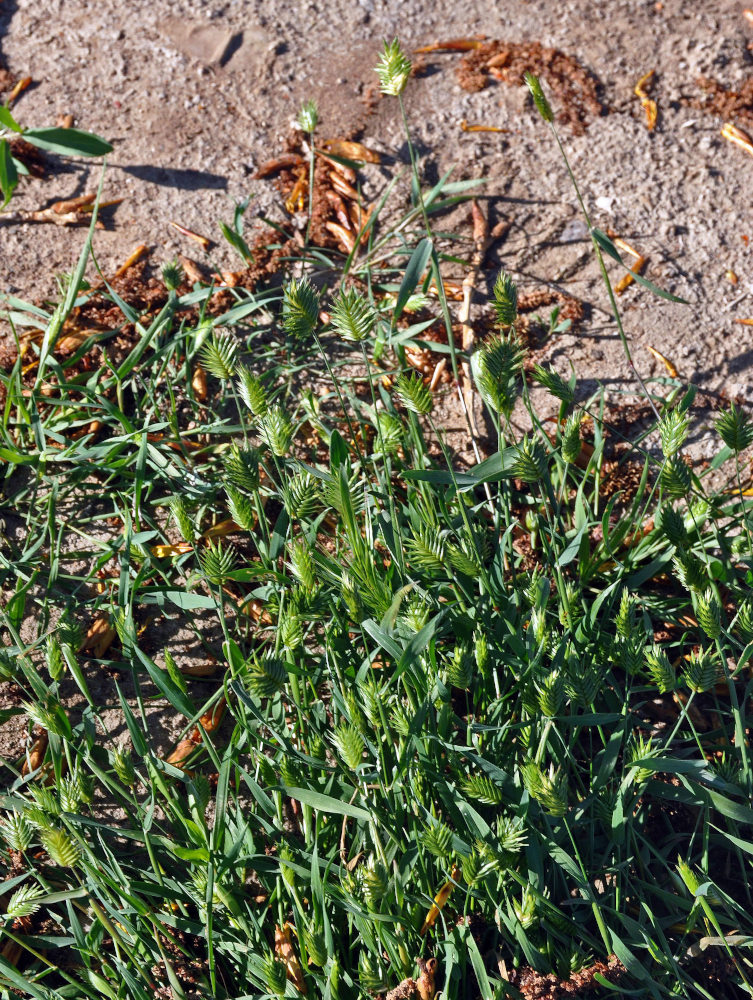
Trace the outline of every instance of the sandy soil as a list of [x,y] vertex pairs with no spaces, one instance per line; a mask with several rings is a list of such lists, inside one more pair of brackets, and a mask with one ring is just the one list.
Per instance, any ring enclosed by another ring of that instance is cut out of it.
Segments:
[[[295,1],[285,6],[261,0],[206,3],[146,0],[1,0],[0,54],[14,77],[31,75],[35,82],[14,107],[23,125],[51,125],[62,114],[74,114],[76,125],[103,135],[114,143],[105,183],[105,197],[125,200],[107,214],[108,230],[97,234],[95,250],[104,272],[114,269],[141,242],[151,245],[157,262],[197,248],[169,226],[171,220],[219,239],[217,220],[231,218],[234,201],[255,194],[249,214],[279,212],[280,197],[268,182],[252,179],[258,165],[280,150],[302,100],[314,97],[321,107],[321,136],[342,134],[362,123],[364,140],[404,161],[406,155],[395,101],[381,100],[368,115],[365,100],[376,79],[372,69],[382,39],[398,34],[406,48],[476,33],[511,42],[536,42],[564,50],[596,77],[605,111],[579,135],[565,125],[561,132],[595,224],[612,229],[648,258],[646,276],[690,300],[687,306],[668,304],[633,286],[621,301],[643,375],[665,373],[648,345],[669,356],[685,379],[753,401],[753,329],[735,322],[753,315],[749,208],[745,194],[753,181],[753,157],[720,136],[724,116],[691,106],[704,96],[697,79],[706,75],[737,91],[752,69],[748,43],[753,33],[740,4],[726,0],[648,2],[644,0],[579,0],[554,6],[546,0],[502,0],[498,4],[367,0]],[[505,240],[488,260],[487,281],[502,263],[518,277],[523,291],[554,287],[591,305],[591,320],[573,333],[555,336],[543,353],[563,371],[571,360],[582,377],[619,383],[629,376],[560,157],[523,88],[492,79],[484,90],[469,94],[458,83],[459,54],[427,55],[424,74],[411,82],[407,97],[410,117],[430,177],[454,164],[459,177],[484,176],[484,204],[493,221],[505,216],[513,223]],[[55,272],[72,270],[84,240],[83,230],[19,222],[0,220],[0,288],[31,299],[53,292]],[[69,163],[51,158],[48,178],[25,183],[10,209],[37,209],[96,186],[99,168],[85,161]],[[656,69],[651,92],[659,105],[658,125],[650,132],[633,86],[648,70]],[[509,129],[502,134],[462,132],[461,120]],[[236,266],[232,251],[217,247],[211,262]],[[470,228],[467,209],[452,220]],[[375,193],[386,167],[370,178]]]

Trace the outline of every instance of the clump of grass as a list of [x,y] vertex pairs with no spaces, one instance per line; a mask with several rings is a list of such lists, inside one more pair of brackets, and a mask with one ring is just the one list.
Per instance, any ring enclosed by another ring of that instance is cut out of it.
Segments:
[[[461,470],[433,417],[434,395],[423,379],[404,368],[400,349],[421,331],[397,326],[397,313],[434,276],[441,293],[441,256],[423,222],[441,202],[442,187],[421,194],[392,233],[379,233],[347,266],[289,280],[280,292],[234,290],[235,303],[218,316],[209,311],[211,288],[182,293],[171,270],[165,306],[145,321],[107,287],[136,334],[129,354],[90,372],[78,365],[91,340],[63,364],[54,354],[64,309],[47,313],[10,302],[13,326],[47,321],[34,386],[25,383],[27,358],[3,376],[4,507],[22,528],[0,546],[4,639],[0,669],[23,699],[4,714],[28,717],[29,746],[23,760],[7,761],[2,825],[5,910],[0,977],[4,990],[31,997],[352,996],[381,994],[422,971],[424,989],[452,998],[501,997],[535,977],[581,975],[597,995],[713,997],[704,957],[713,953],[731,997],[750,989],[752,790],[747,713],[752,626],[749,512],[742,457],[753,439],[751,420],[736,408],[721,415],[715,471],[730,467],[727,484],[715,488],[685,458],[693,395],[676,384],[652,396],[662,457],[631,444],[644,473],[632,495],[601,496],[609,436],[602,389],[589,398],[542,366],[527,374],[518,336],[515,282],[503,273],[494,287],[498,331],[470,358],[474,380],[500,444],[485,460]],[[204,676],[156,642],[158,615],[193,639]],[[384,86],[401,99],[410,68],[394,43],[380,65]],[[172,748],[150,722],[155,704],[179,720],[180,736]],[[531,401],[530,380],[546,388],[557,416],[552,432]],[[84,257],[66,303],[84,304]],[[208,371],[212,393],[204,399],[194,386],[197,365]],[[521,438],[509,418],[524,407],[533,430]],[[100,697],[93,680],[104,667],[113,678]]]

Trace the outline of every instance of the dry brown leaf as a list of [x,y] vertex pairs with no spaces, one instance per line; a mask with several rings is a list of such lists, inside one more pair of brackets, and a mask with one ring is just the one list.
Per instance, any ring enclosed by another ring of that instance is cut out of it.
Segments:
[[100,615],[89,628],[81,646],[81,650],[90,652],[95,659],[100,659],[109,648],[116,636],[116,631],[110,623],[108,615]]
[[635,275],[641,273],[645,266],[647,258],[639,255],[630,269],[615,286],[615,294],[620,295],[635,281]]
[[201,537],[203,540],[207,540],[226,536],[241,529],[233,519],[226,519],[206,530]]
[[10,108],[20,95],[32,84],[33,80],[31,76],[26,76],[17,82],[10,93],[6,101],[6,107]]
[[201,245],[204,250],[207,251],[213,246],[212,241],[208,238],[189,229],[174,221],[170,221],[170,225],[186,237]]
[[49,740],[49,734],[45,729],[35,740],[25,757],[22,765],[21,772],[23,777],[35,771],[42,765],[48,744]]
[[377,164],[381,162],[380,154],[363,145],[362,143],[343,139],[332,139],[324,141],[323,145],[326,150],[333,155],[340,156],[346,159]]
[[183,542],[175,544],[161,544],[152,546],[150,550],[151,554],[157,558],[163,558],[185,554],[193,550],[193,545]]
[[720,134],[727,140],[731,142],[750,154],[753,155],[753,141],[747,133],[740,129],[730,122],[727,122],[723,127]]
[[291,935],[291,924],[286,922],[282,928],[276,926],[275,933],[275,954],[285,965],[288,979],[303,996],[307,994],[306,985],[300,963],[292,944]]
[[204,402],[207,398],[207,377],[206,372],[201,364],[197,364],[192,377],[192,388],[196,397],[200,402]]
[[502,127],[481,125],[469,125],[466,119],[461,119],[460,129],[465,132],[480,132],[503,133],[509,133],[510,130]]
[[671,361],[656,349],[649,345],[647,345],[648,351],[656,358],[664,364],[671,377],[675,378],[679,378],[679,372]]
[[305,205],[305,201],[308,190],[308,177],[304,168],[301,168],[299,176],[295,183],[293,188],[285,202],[285,208],[291,214],[302,211]]
[[330,183],[337,193],[353,201],[359,201],[359,194],[356,188],[347,180],[334,171],[330,171],[329,176]]
[[451,39],[441,42],[438,41],[415,49],[414,52],[418,54],[426,54],[443,51],[469,51],[480,47],[487,37],[486,35],[479,35],[469,38],[459,38]]
[[434,902],[428,912],[424,922],[420,931],[420,935],[424,936],[429,929],[434,925],[441,911],[446,904],[461,874],[459,866],[453,866],[451,873],[451,879],[446,882],[438,892],[435,897]]
[[640,100],[646,116],[646,122],[647,128],[650,132],[655,128],[658,115],[657,103],[649,97],[645,89],[653,78],[655,71],[653,69],[640,78],[634,89],[634,93]]
[[351,253],[355,246],[355,239],[352,233],[347,230],[339,224],[327,219],[324,224],[325,228],[335,236],[340,242],[347,253]]

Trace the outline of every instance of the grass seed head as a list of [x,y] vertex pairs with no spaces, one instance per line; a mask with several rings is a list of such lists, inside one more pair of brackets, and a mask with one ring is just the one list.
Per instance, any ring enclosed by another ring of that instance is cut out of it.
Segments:
[[318,107],[314,100],[307,100],[302,105],[297,119],[297,123],[300,129],[308,134],[312,134],[316,129],[319,119]]
[[708,637],[713,640],[718,639],[721,633],[721,605],[715,593],[711,588],[707,588],[697,599],[697,615],[699,624]]
[[396,37],[392,42],[383,44],[383,50],[375,69],[380,81],[381,92],[387,96],[397,97],[403,94],[412,70],[412,64],[400,47],[399,41]]
[[701,693],[711,690],[715,685],[721,675],[720,665],[715,651],[708,649],[693,650],[688,660],[683,679],[690,690],[696,693]]
[[7,815],[0,828],[0,834],[10,848],[17,851],[27,851],[34,838],[35,828],[22,813],[13,812]]
[[175,496],[170,499],[169,504],[170,511],[183,539],[187,543],[192,544],[195,540],[196,535],[193,522],[188,512],[184,498],[180,496]]
[[5,916],[9,919],[18,919],[31,916],[37,912],[41,906],[39,899],[45,895],[45,890],[41,887],[28,882],[15,891],[8,902]]
[[74,868],[79,864],[81,857],[80,847],[67,831],[61,828],[53,828],[40,831],[43,845],[53,863],[62,868]]
[[577,460],[580,455],[582,448],[581,430],[582,414],[571,414],[566,423],[561,433],[561,449],[563,459],[568,463],[572,464]]
[[646,665],[651,679],[661,693],[667,693],[674,690],[676,686],[676,677],[674,669],[665,650],[657,644],[644,652]]
[[376,320],[376,315],[366,297],[354,288],[342,290],[332,304],[331,315],[331,322],[337,333],[345,340],[355,342],[361,342],[365,340],[372,334]]
[[690,491],[692,482],[692,476],[690,468],[681,455],[675,454],[666,460],[662,468],[659,481],[664,495],[671,500],[686,497]]
[[236,551],[233,545],[223,545],[219,542],[210,541],[202,557],[202,569],[207,580],[215,586],[220,587],[226,582],[236,562]]
[[550,104],[544,92],[539,78],[530,72],[525,72],[525,80],[534,101],[536,107],[544,121],[551,124],[554,120],[554,114]]
[[268,394],[261,380],[257,377],[244,365],[238,365],[236,370],[238,375],[238,391],[241,398],[253,415],[259,417],[265,416],[269,408]]
[[234,445],[225,461],[225,476],[234,486],[251,493],[257,490],[260,484],[259,463],[259,451],[254,448],[244,450]]
[[403,373],[397,379],[395,383],[395,391],[402,404],[408,409],[417,414],[424,415],[430,413],[433,407],[433,399],[431,391],[420,376],[416,373],[407,374]]
[[471,356],[471,369],[476,386],[483,400],[492,412],[509,418],[515,405],[520,389],[520,378],[524,357],[524,352],[516,334],[512,330],[508,332],[491,338]]
[[275,456],[284,458],[288,453],[292,444],[294,431],[292,422],[287,412],[281,405],[275,404],[268,411],[260,422],[260,431],[263,439]]
[[287,334],[296,340],[304,341],[311,337],[316,328],[319,314],[319,296],[307,277],[293,279],[285,286],[283,296],[283,327]]
[[227,383],[235,373],[237,363],[238,343],[231,334],[213,331],[211,339],[205,343],[199,352],[200,359],[208,372],[216,378]]
[[662,451],[665,458],[669,459],[678,454],[687,436],[689,423],[688,416],[678,408],[671,410],[662,416],[659,427]]
[[744,451],[753,441],[753,422],[739,408],[732,404],[729,409],[719,415],[715,423],[715,427],[726,446],[736,453]]
[[185,272],[183,267],[178,260],[176,260],[166,263],[162,266],[161,273],[163,282],[168,291],[175,292],[185,279]]
[[682,548],[687,544],[688,534],[685,525],[685,517],[668,501],[659,507],[655,519],[655,526],[662,533],[669,543],[677,548]]

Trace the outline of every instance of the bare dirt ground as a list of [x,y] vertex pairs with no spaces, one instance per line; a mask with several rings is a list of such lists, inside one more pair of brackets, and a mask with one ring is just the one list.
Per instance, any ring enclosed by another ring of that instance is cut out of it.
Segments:
[[[104,273],[112,272],[140,242],[151,245],[156,263],[198,250],[168,224],[172,221],[220,240],[217,221],[230,219],[235,201],[254,194],[249,215],[283,213],[280,196],[267,181],[253,179],[260,164],[281,150],[302,100],[314,97],[321,109],[321,137],[343,135],[360,126],[363,141],[388,155],[366,178],[367,198],[407,156],[395,100],[370,101],[376,81],[373,69],[382,40],[398,35],[407,50],[435,41],[481,34],[510,43],[536,43],[561,50],[594,76],[603,115],[586,114],[586,127],[560,129],[595,224],[612,230],[647,258],[647,277],[689,300],[689,306],[664,303],[634,285],[621,297],[625,320],[643,376],[666,373],[649,346],[670,358],[684,378],[753,402],[753,329],[738,322],[753,315],[748,192],[753,181],[753,157],[719,135],[725,121],[747,124],[745,95],[707,111],[699,77],[711,78],[726,90],[739,91],[753,69],[748,45],[753,28],[736,1],[579,0],[554,6],[545,0],[454,3],[298,0],[285,6],[262,0],[192,3],[170,0],[45,0],[1,0],[0,56],[14,78],[30,75],[35,81],[14,106],[22,125],[52,125],[63,114],[113,142],[103,197],[125,199],[106,213],[107,229],[96,236],[95,253]],[[561,158],[522,85],[509,85],[491,74],[483,90],[463,90],[457,72],[463,53],[424,55],[425,67],[406,93],[410,118],[429,179],[455,164],[457,177],[483,177],[482,202],[493,223],[506,216],[512,227],[487,261],[487,283],[502,264],[513,272],[524,292],[553,288],[582,300],[591,311],[586,324],[550,340],[541,354],[565,371],[571,361],[581,377],[620,385],[629,376]],[[32,300],[54,292],[54,274],[72,270],[86,235],[82,229],[13,221],[0,219],[0,289]],[[23,184],[10,210],[38,209],[96,188],[99,166],[48,158],[48,177]],[[633,87],[652,68],[651,95],[659,105],[656,128],[650,131]],[[238,266],[229,247],[217,245],[210,258],[213,266]],[[503,133],[465,132],[461,121],[505,128]],[[450,220],[470,236],[468,208]],[[567,114],[569,99],[554,88],[553,104]]]

